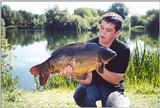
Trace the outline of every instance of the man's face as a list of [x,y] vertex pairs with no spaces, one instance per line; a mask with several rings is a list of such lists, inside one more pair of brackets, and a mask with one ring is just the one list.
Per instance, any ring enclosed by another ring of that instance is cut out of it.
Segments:
[[101,25],[100,23],[99,34],[99,43],[101,44],[105,44],[111,42],[115,37],[116,39],[116,37],[119,33],[120,32],[116,32],[115,27],[115,25],[111,23],[105,22],[107,21],[102,20]]

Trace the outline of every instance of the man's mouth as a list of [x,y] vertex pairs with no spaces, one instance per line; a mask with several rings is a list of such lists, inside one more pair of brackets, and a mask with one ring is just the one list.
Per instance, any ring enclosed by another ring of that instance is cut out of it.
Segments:
[[105,39],[105,37],[104,36],[100,36],[101,39]]

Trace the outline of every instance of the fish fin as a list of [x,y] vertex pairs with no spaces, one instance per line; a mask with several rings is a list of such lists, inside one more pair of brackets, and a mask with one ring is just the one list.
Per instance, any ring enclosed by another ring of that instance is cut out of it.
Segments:
[[103,70],[105,66],[104,64],[101,64],[99,68],[98,67],[98,72],[102,74],[103,72]]
[[39,77],[39,81],[41,86],[43,86],[47,81],[50,75],[50,73],[45,74],[44,72],[40,72]]
[[36,77],[39,75],[40,71],[40,65],[37,65],[33,66],[30,70],[31,74],[35,76]]
[[76,79],[83,80],[85,80],[87,78],[87,74],[83,74],[83,75],[76,76]]

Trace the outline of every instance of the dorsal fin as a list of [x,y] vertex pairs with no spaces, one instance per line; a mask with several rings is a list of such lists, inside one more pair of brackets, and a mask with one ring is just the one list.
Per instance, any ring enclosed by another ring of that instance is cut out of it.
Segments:
[[65,46],[70,46],[80,44],[85,44],[82,42],[78,42],[76,43],[72,43]]

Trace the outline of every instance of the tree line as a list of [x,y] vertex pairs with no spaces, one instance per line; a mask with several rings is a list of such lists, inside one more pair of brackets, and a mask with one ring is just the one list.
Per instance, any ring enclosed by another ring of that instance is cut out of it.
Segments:
[[79,8],[75,9],[73,14],[70,14],[67,9],[63,10],[59,10],[61,9],[57,6],[54,6],[53,8],[46,10],[46,12],[45,13],[40,15],[25,11],[24,10],[14,11],[8,6],[4,4],[1,8],[1,22],[2,26],[8,27],[27,28],[31,29],[36,28],[43,28],[47,30],[56,31],[66,31],[79,32],[91,30],[93,31],[98,30],[99,22],[102,15],[107,12],[115,12],[121,15],[124,20],[124,23],[123,28],[128,29],[130,28],[135,29],[140,29],[144,30],[158,34],[159,32],[159,9],[148,10],[145,14],[146,15],[138,16],[136,15],[128,16],[129,12],[129,10],[127,6],[126,6],[122,3],[115,3],[110,6],[108,10],[105,11],[100,9],[86,8]]

